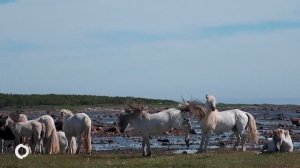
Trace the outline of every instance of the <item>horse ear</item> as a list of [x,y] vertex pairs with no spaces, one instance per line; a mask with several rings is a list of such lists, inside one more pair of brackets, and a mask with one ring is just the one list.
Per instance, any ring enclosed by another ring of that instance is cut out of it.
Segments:
[[181,96],[183,103],[186,104],[186,102],[183,97],[184,96]]

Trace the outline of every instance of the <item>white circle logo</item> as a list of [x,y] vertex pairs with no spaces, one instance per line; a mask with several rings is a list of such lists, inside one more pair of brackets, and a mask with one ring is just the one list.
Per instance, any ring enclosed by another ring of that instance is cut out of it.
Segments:
[[[29,148],[26,146],[22,144],[19,144],[15,149],[15,153],[16,157],[19,157],[17,158],[22,159],[28,156],[29,152]],[[24,155],[20,155],[19,153],[19,149],[22,148],[26,150],[25,154]]]

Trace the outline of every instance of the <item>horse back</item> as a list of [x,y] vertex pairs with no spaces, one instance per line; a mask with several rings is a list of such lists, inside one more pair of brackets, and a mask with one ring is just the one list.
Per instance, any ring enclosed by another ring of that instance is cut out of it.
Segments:
[[83,133],[86,128],[91,127],[91,120],[87,114],[83,113],[78,113],[66,119],[64,119],[63,126],[63,130],[66,134],[74,136],[79,136]]

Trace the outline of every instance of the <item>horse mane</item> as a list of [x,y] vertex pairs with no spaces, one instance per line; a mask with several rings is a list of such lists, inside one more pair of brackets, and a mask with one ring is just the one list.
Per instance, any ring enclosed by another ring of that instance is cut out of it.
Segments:
[[146,107],[142,104],[141,104],[134,102],[130,102],[126,104],[125,111],[126,114],[132,114],[139,117],[139,118],[143,119],[148,118],[148,114],[145,110],[144,112],[145,108]]
[[144,105],[136,103],[137,102],[130,102],[126,104],[125,111],[125,112],[129,113],[127,112],[131,113],[132,111],[132,113],[141,114],[145,108]]
[[189,111],[196,116],[201,120],[206,116],[207,110],[205,107],[201,106],[199,101],[193,100],[191,101],[189,101],[188,104]]
[[70,110],[66,109],[62,109],[59,111],[67,114],[72,114],[73,116],[73,112]]
[[12,114],[11,112],[8,116],[12,121],[17,122],[18,122],[19,114],[20,113],[14,112]]

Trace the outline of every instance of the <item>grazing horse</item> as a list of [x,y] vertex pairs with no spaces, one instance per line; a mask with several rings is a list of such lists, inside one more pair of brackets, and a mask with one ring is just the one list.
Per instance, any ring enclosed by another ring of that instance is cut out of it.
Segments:
[[243,152],[246,148],[245,143],[247,138],[253,143],[258,144],[258,134],[254,117],[250,113],[242,111],[238,109],[229,110],[220,112],[216,109],[216,101],[215,97],[211,96],[206,96],[206,107],[202,107],[198,101],[194,101],[186,102],[183,99],[183,103],[179,105],[179,109],[185,111],[190,112],[196,116],[200,123],[201,131],[202,136],[200,146],[198,152],[206,152],[209,140],[213,132],[219,133],[223,133],[223,132],[232,130],[237,139],[237,140],[234,146],[234,150],[238,150],[238,147],[241,143]]
[[161,134],[173,128],[180,129],[186,131],[186,144],[188,145],[189,140],[188,134],[191,127],[188,120],[184,118],[183,114],[180,110],[176,109],[168,109],[154,114],[150,114],[144,111],[144,106],[134,103],[132,103],[127,105],[124,112],[119,115],[119,120],[118,124],[120,128],[120,132],[123,134],[128,124],[129,124],[138,130],[142,137],[142,144],[143,156],[151,156],[149,137],[150,135],[154,135]]
[[45,150],[46,154],[58,154],[60,150],[59,145],[59,141],[56,129],[53,118],[49,115],[44,115],[35,120],[39,122],[43,125],[45,129],[45,133],[43,143],[44,148],[45,146]]
[[20,144],[20,138],[23,136],[29,139],[32,138],[33,142],[33,144],[31,147],[31,148],[34,153],[38,152],[41,153],[41,143],[43,132],[43,127],[41,123],[37,121],[33,120],[30,120],[26,122],[17,122],[13,120],[10,116],[8,116],[5,126],[8,126],[11,130],[15,137],[16,142],[16,146],[18,144]]
[[69,110],[65,109],[61,109],[63,110],[60,110],[60,120],[62,120],[63,124],[63,130],[68,140],[69,148],[69,153],[74,153],[74,152],[71,146],[71,141],[72,137],[80,138],[78,140],[78,145],[76,153],[77,155],[80,151],[81,143],[81,137],[83,137],[84,141],[85,153],[90,154],[92,149],[91,142],[91,121],[90,117],[86,114],[84,113],[80,113],[74,114]]

